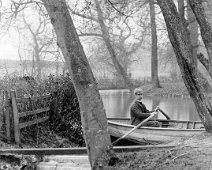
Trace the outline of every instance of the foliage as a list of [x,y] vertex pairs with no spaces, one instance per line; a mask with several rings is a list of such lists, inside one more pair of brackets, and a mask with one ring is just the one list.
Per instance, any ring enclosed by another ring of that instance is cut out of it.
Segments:
[[[18,76],[8,77],[1,81],[0,86],[1,90],[7,90],[14,89],[16,92],[16,97],[26,97],[43,95],[48,93],[52,94],[51,101],[49,101],[49,105],[51,106],[50,119],[48,122],[42,123],[37,126],[34,125],[29,127],[23,128],[21,131],[21,135],[23,140],[23,144],[30,144],[38,146],[46,145],[46,144],[50,146],[49,139],[53,139],[51,143],[55,143],[53,147],[60,147],[65,146],[67,142],[70,143],[74,143],[82,147],[84,144],[83,134],[81,126],[80,112],[79,105],[75,91],[69,75],[68,74],[65,76],[55,77],[54,75],[50,75],[47,79],[39,82],[35,79],[30,76],[26,76],[22,77]],[[26,118],[30,120],[34,117]],[[3,104],[3,101],[0,103]],[[64,140],[66,140],[64,144]],[[62,143],[59,141],[63,141]],[[40,104],[43,105],[43,103]]]
[[51,105],[52,111],[51,115],[50,116],[50,127],[57,133],[61,136],[67,138],[74,143],[76,143],[83,147],[84,143],[83,134],[82,130],[79,105],[75,91],[69,75],[68,73],[66,76],[62,76],[58,78],[52,75],[50,75],[48,80],[46,81],[45,85],[46,85],[45,89],[50,89],[50,93],[52,94],[53,98]]

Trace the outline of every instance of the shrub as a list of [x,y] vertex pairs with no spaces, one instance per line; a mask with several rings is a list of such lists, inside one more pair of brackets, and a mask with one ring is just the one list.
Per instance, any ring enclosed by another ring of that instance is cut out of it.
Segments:
[[85,144],[83,137],[82,127],[81,126],[81,121],[79,105],[77,97],[72,83],[69,74],[65,75],[67,76],[62,76],[58,78],[52,75],[50,75],[48,80],[46,81],[45,85],[45,89],[50,89],[50,91],[49,91],[52,95],[51,109],[52,111],[50,115],[50,127],[57,133],[61,136],[64,137],[68,138],[71,142],[75,143],[81,146],[84,146]]

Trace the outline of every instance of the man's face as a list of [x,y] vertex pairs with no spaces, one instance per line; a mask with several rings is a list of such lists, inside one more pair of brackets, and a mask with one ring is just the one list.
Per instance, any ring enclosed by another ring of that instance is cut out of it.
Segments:
[[139,100],[143,99],[143,93],[139,92],[141,93],[136,93],[135,95],[137,100]]

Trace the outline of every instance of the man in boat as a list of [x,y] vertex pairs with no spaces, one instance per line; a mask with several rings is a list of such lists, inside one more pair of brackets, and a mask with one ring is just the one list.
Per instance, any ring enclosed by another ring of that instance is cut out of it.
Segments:
[[[135,96],[135,100],[133,104],[132,104],[130,108],[131,122],[132,125],[137,125],[141,122],[147,118],[151,115],[153,114],[155,115],[158,113],[155,113],[159,110],[159,106],[158,105],[154,111],[149,111],[146,107],[142,102],[143,96],[143,90],[140,88],[136,88],[134,91]],[[143,126],[158,127],[160,126],[160,123],[157,121],[149,120],[143,124]]]

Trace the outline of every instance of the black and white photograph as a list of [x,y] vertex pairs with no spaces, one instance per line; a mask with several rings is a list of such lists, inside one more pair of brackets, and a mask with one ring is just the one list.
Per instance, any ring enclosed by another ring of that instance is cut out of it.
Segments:
[[212,169],[212,4],[212,0],[0,0],[0,166],[0,170],[208,170]]

